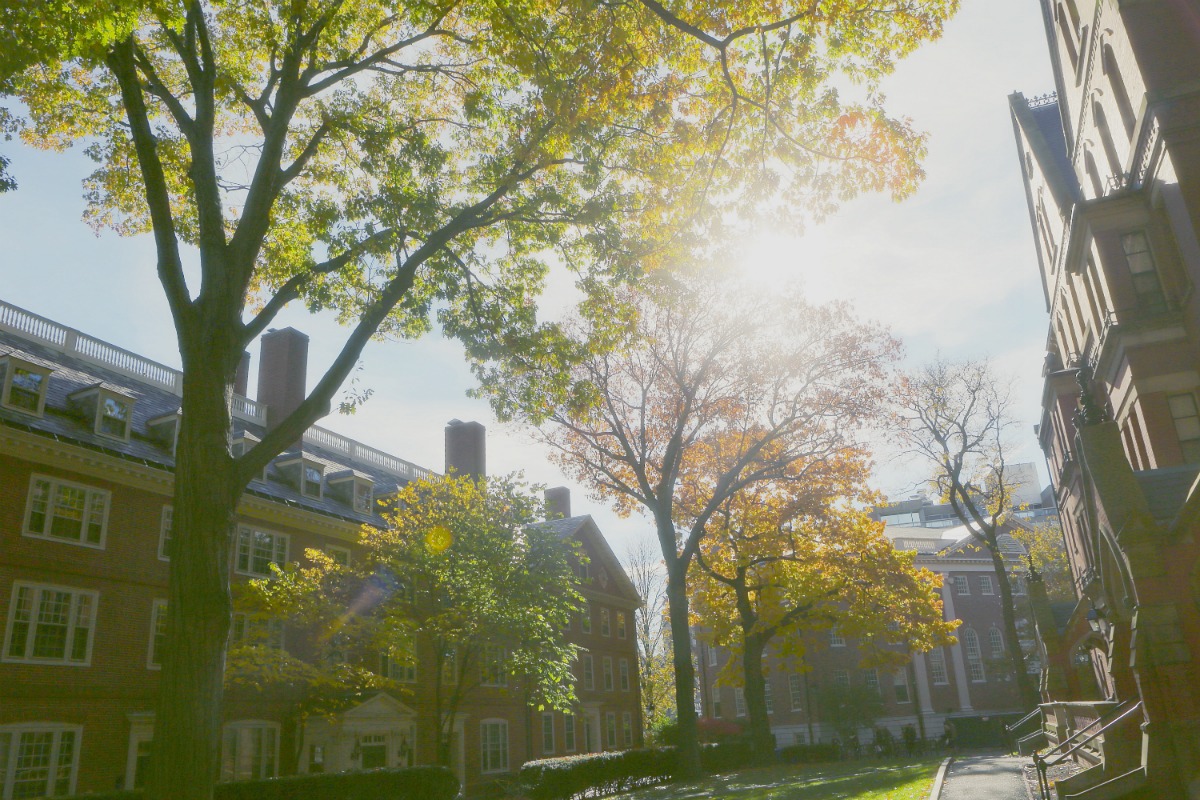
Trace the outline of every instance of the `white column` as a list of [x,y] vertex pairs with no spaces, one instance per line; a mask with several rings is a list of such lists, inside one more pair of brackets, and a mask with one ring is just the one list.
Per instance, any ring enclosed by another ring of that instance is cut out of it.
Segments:
[[[951,647],[951,659],[954,672],[957,692],[961,711],[972,711],[968,680],[965,666],[965,662],[960,642]],[[942,595],[945,615],[947,620],[956,618],[951,587],[949,581],[943,580]]]

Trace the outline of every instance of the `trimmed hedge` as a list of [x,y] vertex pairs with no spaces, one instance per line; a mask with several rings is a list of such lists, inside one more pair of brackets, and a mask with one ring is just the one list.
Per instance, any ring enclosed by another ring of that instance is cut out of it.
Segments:
[[633,788],[668,781],[674,773],[676,759],[674,748],[659,748],[604,752],[526,762],[520,770],[518,778],[523,790],[531,800],[561,800],[587,794],[603,795],[623,792]]
[[[221,783],[214,788],[214,800],[450,800],[458,794],[460,788],[456,776],[446,767],[423,766],[404,769],[383,769],[367,771],[301,775],[270,779]],[[132,790],[82,795],[89,800],[144,800],[142,790]]]
[[[532,800],[568,800],[576,797],[601,796],[623,792],[636,788],[670,781],[676,772],[677,752],[675,747],[652,748],[606,752],[532,761],[523,765],[518,777],[522,790]],[[709,773],[731,771],[743,768],[751,763],[753,753],[748,741],[736,741],[719,744],[702,745],[700,752],[702,770]]]

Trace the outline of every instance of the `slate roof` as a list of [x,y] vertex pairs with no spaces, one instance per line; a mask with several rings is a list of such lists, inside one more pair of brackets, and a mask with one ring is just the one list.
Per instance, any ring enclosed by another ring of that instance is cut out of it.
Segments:
[[1157,522],[1169,522],[1175,518],[1190,495],[1192,488],[1196,481],[1200,466],[1195,464],[1135,472],[1135,476],[1141,486],[1151,514]]
[[[153,436],[148,426],[149,421],[175,413],[180,407],[180,398],[172,391],[118,372],[93,361],[73,356],[56,347],[31,340],[17,333],[0,329],[0,358],[9,355],[52,370],[48,383],[44,414],[40,417],[0,406],[0,425],[16,428],[170,471],[174,470],[174,458],[168,445]],[[68,396],[98,383],[134,399],[130,439],[125,441],[97,434],[86,419],[73,408]],[[297,488],[283,481],[283,476],[271,465],[266,470],[266,480],[252,480],[246,493],[355,522],[375,522],[377,515],[359,513],[326,490],[320,500],[303,496]],[[376,495],[387,494],[407,482],[407,478],[371,463],[357,460],[307,441],[303,445],[303,455],[323,465],[327,476],[352,470],[355,475],[372,479]],[[247,431],[261,439],[264,434],[262,427],[239,419],[234,422],[234,434]]]
[[1043,163],[1043,168],[1057,172],[1057,177],[1064,185],[1076,187],[1078,180],[1070,161],[1060,111],[1057,102],[1029,109],[1030,114],[1049,147],[1050,163]]

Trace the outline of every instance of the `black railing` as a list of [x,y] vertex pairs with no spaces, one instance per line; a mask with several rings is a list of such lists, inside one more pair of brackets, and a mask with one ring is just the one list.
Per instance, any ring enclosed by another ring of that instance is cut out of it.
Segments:
[[[1141,701],[1127,700],[1110,710],[1108,715],[1102,715],[1068,737],[1045,754],[1035,752],[1033,758],[1038,774],[1039,789],[1042,800],[1050,800],[1047,772],[1050,767],[1056,766],[1109,729],[1141,707]],[[1077,737],[1106,719],[1105,724],[1093,733],[1077,742],[1068,750],[1051,759],[1046,758],[1070,743]],[[1115,713],[1128,703],[1134,703],[1119,714]]]

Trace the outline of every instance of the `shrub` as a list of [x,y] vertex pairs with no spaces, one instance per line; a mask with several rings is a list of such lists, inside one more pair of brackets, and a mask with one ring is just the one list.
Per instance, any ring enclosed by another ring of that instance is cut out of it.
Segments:
[[797,744],[781,748],[778,752],[778,756],[781,761],[791,764],[805,764],[831,762],[839,760],[840,755],[838,746],[831,744]]
[[674,748],[651,748],[598,753],[533,761],[523,764],[518,778],[523,790],[531,800],[562,800],[587,794],[611,794],[669,780],[673,774],[676,760]]
[[[215,787],[213,800],[451,800],[459,791],[458,781],[450,770],[444,767],[415,767],[410,768],[302,775],[271,779],[222,783]],[[143,792],[139,790],[84,795],[88,800],[143,800]]]

